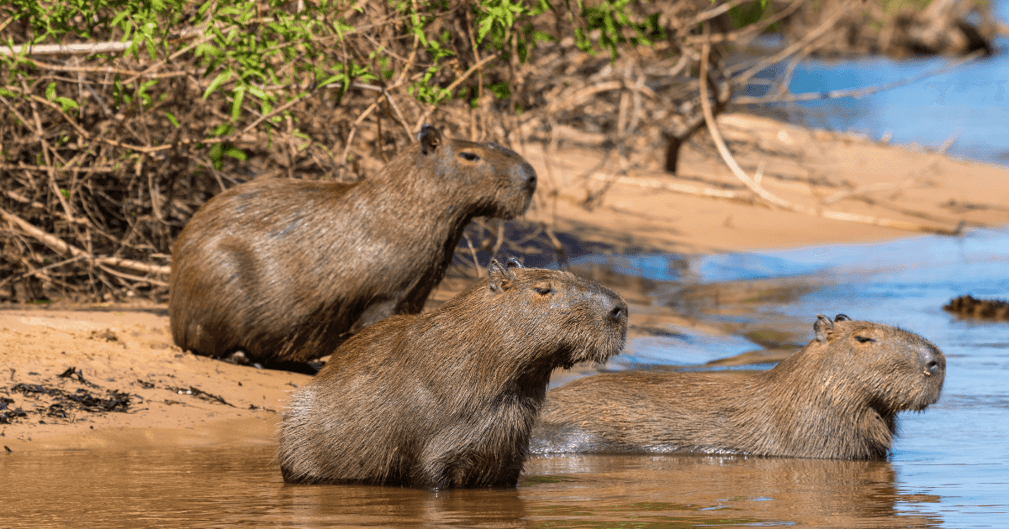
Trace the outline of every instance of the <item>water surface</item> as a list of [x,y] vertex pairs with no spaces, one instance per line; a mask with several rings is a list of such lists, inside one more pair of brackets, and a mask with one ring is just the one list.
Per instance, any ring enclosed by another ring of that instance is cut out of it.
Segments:
[[[1009,292],[1009,232],[989,230],[958,238],[925,236],[872,245],[845,245],[715,256],[624,256],[596,264],[649,278],[661,300],[674,304],[690,291],[718,294],[684,306],[694,317],[738,331],[729,338],[707,338],[688,329],[674,329],[667,335],[632,341],[620,368],[660,365],[693,366],[761,346],[747,337],[774,331],[808,342],[816,313],[848,315],[902,326],[935,342],[947,355],[947,376],[941,400],[923,413],[903,414],[892,456],[886,461],[829,461],[731,456],[615,455],[532,457],[517,489],[433,491],[346,485],[284,485],[269,446],[167,450],[14,452],[0,455],[0,527],[211,527],[234,526],[277,527],[613,527],[662,528],[704,526],[925,527],[988,527],[1005,525],[1009,508],[1009,324],[962,319],[942,311],[941,305],[958,294],[1006,297]],[[773,289],[774,296],[751,295]]]
[[[795,123],[834,130],[857,132],[875,139],[888,138],[895,143],[935,149],[952,140],[948,153],[956,157],[980,160],[1003,165],[1009,164],[1009,38],[999,37],[995,41],[996,54],[906,85],[857,98],[848,97],[779,105],[775,114]],[[803,61],[795,70],[789,84],[791,93],[824,92],[882,86],[942,68],[950,59],[940,57],[900,60],[882,57],[865,57],[840,61],[818,60]],[[995,17],[1003,21],[1009,20],[1009,1],[999,0],[992,3]],[[763,95],[766,86],[756,85],[747,88],[748,95]],[[775,77],[785,72],[783,63],[764,73]]]

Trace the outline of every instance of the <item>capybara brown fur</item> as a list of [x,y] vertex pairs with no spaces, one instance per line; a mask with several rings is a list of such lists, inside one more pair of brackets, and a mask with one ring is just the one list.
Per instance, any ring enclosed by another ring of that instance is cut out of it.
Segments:
[[493,260],[488,276],[433,310],[416,315],[395,316],[373,324],[343,343],[315,378],[291,397],[280,428],[278,459],[285,481],[296,483],[345,482],[436,488],[515,486],[527,454],[529,434],[543,400],[552,369],[587,361],[604,362],[623,348],[627,327],[627,306],[618,294],[566,272],[501,265]]
[[770,370],[755,374],[667,372],[617,372],[583,378],[549,391],[539,423],[533,433],[531,452],[694,452],[837,459],[872,459],[886,457],[896,432],[898,411],[924,409],[938,400],[945,376],[945,357],[937,347],[920,336],[891,326],[837,316],[835,321],[818,314],[814,340]]
[[432,289],[442,280],[466,225],[476,216],[511,218],[526,212],[536,186],[536,172],[519,154],[495,144],[445,139],[437,129],[426,125],[418,135],[419,140],[374,176],[355,184],[287,179],[259,179],[233,187],[209,200],[192,218],[175,243],[171,266],[169,310],[173,339],[181,348],[217,358],[241,351],[249,361],[303,361],[329,354],[352,333],[389,315],[419,313]]
[[973,317],[985,319],[1000,320],[1009,320],[1009,302],[1003,300],[991,299],[979,299],[969,295],[964,295],[953,299],[942,308],[945,310],[963,316]]

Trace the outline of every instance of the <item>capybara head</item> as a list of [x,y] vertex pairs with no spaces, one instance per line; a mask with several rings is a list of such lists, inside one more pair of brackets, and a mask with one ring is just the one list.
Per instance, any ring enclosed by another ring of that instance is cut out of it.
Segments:
[[281,424],[278,458],[286,482],[353,482],[433,488],[515,486],[528,450],[529,434],[544,398],[551,370],[584,361],[604,362],[622,349],[627,329],[627,306],[620,296],[594,283],[565,272],[522,268],[514,261],[507,267],[493,260],[488,270],[490,275],[430,312],[388,318],[368,327],[341,345],[317,377],[293,396]]
[[627,330],[628,312],[627,305],[619,295],[594,282],[580,278],[568,272],[543,269],[523,268],[518,261],[510,258],[505,266],[493,260],[488,269],[488,278],[473,285],[464,293],[446,302],[435,319],[450,318],[472,322],[480,335],[464,338],[468,340],[492,339],[486,347],[495,347],[509,356],[527,363],[532,362],[536,355],[549,354],[542,361],[549,363],[551,369],[558,367],[568,368],[579,362],[604,363],[623,348]]
[[[425,124],[417,135],[418,144],[392,162],[383,176],[390,179],[389,184],[423,185],[438,192],[439,199],[462,208],[471,208],[470,216],[489,216],[510,219],[522,214],[528,209],[537,184],[537,175],[531,165],[515,152],[492,142],[481,143],[445,138],[438,129]],[[417,189],[416,197],[430,195],[430,191]]]
[[852,398],[865,402],[884,417],[890,417],[901,411],[921,411],[938,400],[944,381],[946,361],[942,352],[933,344],[920,336],[894,327],[866,321],[855,321],[840,313],[833,321],[820,313],[814,325],[815,339],[803,352],[805,369],[816,369],[828,373],[846,374],[833,377],[834,392],[850,392]]

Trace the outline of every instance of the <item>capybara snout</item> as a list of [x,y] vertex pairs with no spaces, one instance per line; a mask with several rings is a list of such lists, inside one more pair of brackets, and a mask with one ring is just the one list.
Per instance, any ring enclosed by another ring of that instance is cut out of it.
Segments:
[[[594,326],[599,329],[615,329],[611,332],[600,332],[598,338],[602,340],[612,340],[617,336],[625,337],[628,325],[628,310],[626,302],[618,295],[601,287],[597,290],[588,292],[583,296],[586,298],[583,306],[588,308],[589,313],[581,316],[595,324],[584,322],[573,322],[574,325],[587,326]],[[607,355],[579,359],[579,361],[586,361],[603,364],[611,357]],[[596,347],[596,351],[610,351],[620,348],[601,344]]]
[[945,371],[945,359],[943,354],[935,347],[928,347],[921,352],[922,362],[924,365],[924,375],[929,376],[944,375]]
[[[537,183],[537,175],[533,167],[522,158],[519,154],[512,150],[492,142],[486,144],[488,149],[499,152],[503,157],[512,159],[516,162],[511,166],[511,177],[515,185],[523,187],[531,195],[535,191]],[[479,158],[479,155],[468,149],[463,149],[459,154],[468,160],[474,160]]]

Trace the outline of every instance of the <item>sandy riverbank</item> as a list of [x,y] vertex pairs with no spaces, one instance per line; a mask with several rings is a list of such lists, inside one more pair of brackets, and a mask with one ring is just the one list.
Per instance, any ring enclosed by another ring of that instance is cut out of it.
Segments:
[[[43,307],[5,306],[0,311],[0,395],[8,413],[20,407],[28,415],[0,425],[0,443],[14,450],[99,448],[116,449],[162,446],[273,444],[277,415],[291,390],[309,380],[305,375],[241,367],[184,353],[171,343],[166,307],[155,304],[83,306],[56,303]],[[916,231],[801,214],[756,203],[703,139],[692,144],[681,156],[681,172],[675,178],[661,173],[659,153],[622,168],[616,158],[604,163],[601,149],[589,147],[596,138],[562,134],[560,142],[547,152],[537,144],[521,149],[542,177],[535,206],[526,219],[545,222],[559,234],[618,252],[630,251],[701,253],[847,242],[868,242],[916,235]],[[925,231],[1009,224],[1009,169],[950,159],[939,154],[873,143],[855,136],[809,130],[739,114],[720,117],[721,129],[743,168],[751,173],[763,165],[762,187],[793,204],[920,226]],[[79,389],[104,399],[112,389],[131,396],[127,412],[92,413],[71,409],[49,415],[52,397],[12,391],[15,384],[38,385],[76,396]],[[632,333],[690,324],[671,309],[651,305],[647,292],[618,286],[631,303]],[[432,299],[444,299],[466,283],[463,279],[447,280]],[[590,210],[580,207],[586,195],[609,185],[599,205]],[[75,374],[60,378],[71,367]]]

